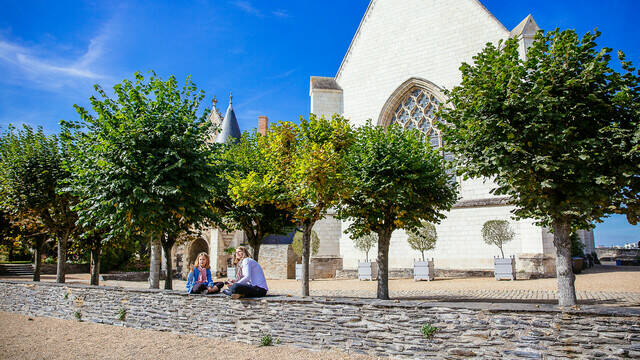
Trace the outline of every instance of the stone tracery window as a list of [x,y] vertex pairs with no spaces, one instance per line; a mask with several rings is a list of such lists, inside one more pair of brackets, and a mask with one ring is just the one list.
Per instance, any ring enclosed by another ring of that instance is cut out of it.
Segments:
[[424,89],[416,88],[407,94],[403,100],[397,107],[392,115],[391,124],[398,123],[403,129],[418,129],[427,135],[430,143],[433,148],[440,148],[442,145],[442,137],[438,125],[441,120],[435,115],[440,108],[441,102],[432,94]]
[[[425,89],[421,88],[413,88],[402,100],[393,113],[391,119],[390,124],[398,124],[405,129],[418,129],[422,132],[425,133],[432,148],[437,149],[443,146],[441,130],[437,129],[442,120],[436,115],[442,105],[441,101],[436,98],[432,93]],[[447,169],[451,183],[456,183],[455,173],[452,169]],[[454,159],[452,153],[442,153],[445,160],[450,161]]]

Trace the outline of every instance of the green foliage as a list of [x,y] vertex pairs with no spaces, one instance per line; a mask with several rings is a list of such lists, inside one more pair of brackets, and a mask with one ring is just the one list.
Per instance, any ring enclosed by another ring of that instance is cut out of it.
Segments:
[[489,220],[483,224],[482,233],[483,238],[485,243],[497,246],[500,250],[503,258],[504,258],[503,245],[506,243],[511,241],[516,236],[510,225],[508,221],[504,220]]
[[435,225],[426,222],[422,222],[422,227],[412,230],[408,232],[408,242],[411,248],[417,251],[420,251],[422,255],[422,261],[426,261],[425,260],[424,252],[430,250],[434,249],[437,239],[437,234]]
[[438,151],[431,149],[425,136],[416,130],[404,130],[394,125],[385,128],[369,124],[358,129],[357,141],[349,153],[347,173],[353,190],[351,196],[343,200],[340,216],[354,220],[346,230],[357,237],[372,232],[386,232],[390,235],[393,230],[398,229],[412,230],[420,226],[423,219],[436,224],[445,217],[444,212],[450,209],[456,199],[456,188],[448,182],[448,177],[444,170],[444,161]]
[[577,232],[572,232],[570,236],[571,242],[571,256],[574,257],[585,257],[584,250],[584,245],[582,241],[581,241]]
[[74,313],[75,318],[80,321],[82,317],[82,313],[78,310],[77,309]]
[[517,41],[513,39],[497,45],[490,44],[474,58],[474,64],[462,64],[462,83],[448,93],[451,108],[442,114],[449,127],[445,129],[445,139],[456,156],[457,166],[467,177],[494,177],[497,187],[493,193],[510,196],[517,217],[536,219],[539,224],[548,226],[559,219],[585,230],[608,213],[625,213],[629,221],[635,223],[640,217],[640,121],[640,76],[619,51],[623,74],[609,67],[611,49],[605,47],[599,50],[595,42],[600,32],[587,33],[580,40],[573,30],[539,32],[524,61],[519,58]]
[[57,261],[57,259],[53,257],[49,256],[50,257],[46,257],[44,261],[45,264],[55,264]]
[[[297,230],[294,235],[293,241],[291,245],[293,250],[298,256],[302,256],[302,250],[303,246],[302,243],[303,233]],[[319,237],[315,230],[311,230],[311,255],[314,256],[316,255],[319,249],[320,242]]]
[[384,128],[369,124],[358,129],[356,142],[349,152],[345,174],[351,190],[350,196],[343,199],[339,212],[339,217],[352,220],[346,231],[356,238],[372,232],[378,233],[379,264],[378,299],[388,299],[388,253],[391,234],[397,229],[413,230],[420,226],[423,220],[438,224],[458,198],[455,185],[451,184],[445,170],[444,160],[441,154],[430,147],[428,139],[421,133],[416,130],[403,131],[397,124]]
[[104,231],[106,240],[122,231],[127,235],[133,233],[157,234],[168,233],[174,237],[213,216],[212,208],[206,205],[212,184],[218,177],[217,169],[211,164],[212,149],[205,143],[210,128],[205,115],[197,117],[198,106],[204,95],[189,78],[181,88],[173,75],[165,82],[153,73],[148,79],[136,72],[134,81],[126,80],[114,86],[115,99],[110,98],[99,86],[95,86],[99,98],[92,96],[90,99],[95,116],[76,104],[76,109],[82,121],[78,123],[63,123],[73,156],[69,164],[74,174],[68,186],[75,194],[86,194],[78,206],[81,224]]
[[9,124],[8,130],[0,133],[0,209],[9,221],[10,228],[3,228],[3,238],[7,236],[19,241],[26,247],[37,249],[41,247],[47,236],[55,237],[62,242],[63,249],[66,249],[66,240],[75,227],[75,214],[69,209],[75,200],[62,189],[62,184],[69,176],[69,172],[64,168],[63,163],[67,155],[56,136],[44,134],[42,127],[35,130],[26,124],[20,130]]
[[611,49],[605,47],[599,50],[595,41],[601,33],[596,31],[587,33],[580,39],[573,30],[539,32],[523,60],[519,58],[519,42],[513,38],[497,45],[490,44],[473,59],[474,63],[461,65],[462,82],[449,93],[450,107],[441,115],[447,125],[444,139],[456,156],[457,168],[467,177],[491,177],[497,186],[492,192],[497,195],[506,195],[515,208],[513,212],[516,218],[532,218],[540,225],[552,227],[557,258],[563,258],[557,268],[559,305],[574,305],[576,301],[570,262],[570,229],[587,229],[610,213],[625,214],[629,222],[635,224],[640,218],[640,74],[620,51],[618,55],[623,72],[619,72],[610,67]]
[[378,240],[378,235],[375,233],[369,233],[353,239],[354,245],[355,248],[361,251],[365,254],[365,261],[369,263],[369,251],[377,244]]
[[269,333],[265,333],[260,340],[260,346],[272,346],[273,339],[271,335]]
[[439,329],[440,328],[435,327],[430,324],[423,324],[421,328],[421,332],[424,337],[430,340],[431,339],[432,339],[435,334]]
[[[289,213],[291,221],[303,230],[303,263],[308,263],[311,238],[311,230],[316,221],[322,218],[328,209],[337,205],[342,198],[348,195],[348,181],[344,173],[346,165],[346,151],[353,141],[353,133],[347,120],[335,114],[331,119],[319,118],[312,114],[309,119],[300,118],[300,125],[289,122],[281,122],[271,127],[269,132],[258,139],[258,149],[260,156],[265,162],[265,173],[252,172],[243,177],[231,179],[231,194],[238,204],[251,206],[268,202]],[[301,283],[304,295],[308,295],[308,279],[306,274]]]
[[123,321],[125,321],[127,312],[125,308],[120,308],[118,315],[118,320]]
[[236,249],[233,247],[229,247],[224,249],[224,253],[229,254],[227,255],[232,255],[234,254]]
[[281,342],[280,338],[276,338],[275,340],[275,344],[278,345],[282,344],[281,343]]
[[217,224],[223,228],[243,230],[254,253],[254,259],[258,260],[260,244],[267,234],[284,234],[291,226],[290,215],[288,211],[277,207],[269,196],[265,195],[264,191],[269,191],[269,184],[261,181],[254,182],[254,192],[242,192],[236,187],[242,179],[253,178],[262,178],[271,172],[261,149],[264,143],[261,139],[261,135],[255,131],[244,133],[238,143],[225,145],[221,161],[222,172],[220,176],[220,181],[214,192],[214,203],[216,210],[221,215],[221,221]]

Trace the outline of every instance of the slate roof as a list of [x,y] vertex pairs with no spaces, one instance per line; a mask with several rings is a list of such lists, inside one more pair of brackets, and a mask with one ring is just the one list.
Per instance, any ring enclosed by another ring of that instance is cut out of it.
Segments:
[[237,121],[235,113],[232,106],[231,97],[230,102],[224,118],[222,122],[220,132],[216,138],[216,143],[226,143],[230,141],[235,143],[239,140],[241,136],[241,132]]
[[319,89],[338,90],[342,90],[342,89],[338,84],[335,79],[331,77],[327,77],[311,76],[310,80],[311,82],[311,89]]

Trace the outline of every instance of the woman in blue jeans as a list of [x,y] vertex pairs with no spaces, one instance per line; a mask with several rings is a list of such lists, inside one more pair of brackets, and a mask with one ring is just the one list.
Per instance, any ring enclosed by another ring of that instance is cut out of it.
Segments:
[[237,273],[236,279],[229,280],[227,284],[230,288],[223,292],[235,299],[246,297],[262,297],[266,295],[268,289],[264,273],[259,263],[252,259],[246,247],[241,246],[236,249],[234,260],[234,264],[236,265]]

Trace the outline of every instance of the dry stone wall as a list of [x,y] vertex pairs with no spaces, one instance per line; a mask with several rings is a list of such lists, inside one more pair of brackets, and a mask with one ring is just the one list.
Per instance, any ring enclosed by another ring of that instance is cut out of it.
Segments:
[[[0,280],[0,310],[31,315],[71,319],[180,333],[188,333],[211,338],[220,338],[256,344],[266,332],[283,343],[318,350],[333,348],[345,351],[405,359],[445,358],[452,359],[469,357],[488,358],[640,358],[640,310],[627,308],[585,307],[564,312],[551,305],[468,303],[431,303],[412,301],[385,301],[361,299],[274,297],[233,301],[222,295],[189,295],[175,291],[153,290],[136,290],[112,287],[97,287],[73,284],[37,283]],[[431,339],[423,338],[420,329],[425,323],[440,328]]]

